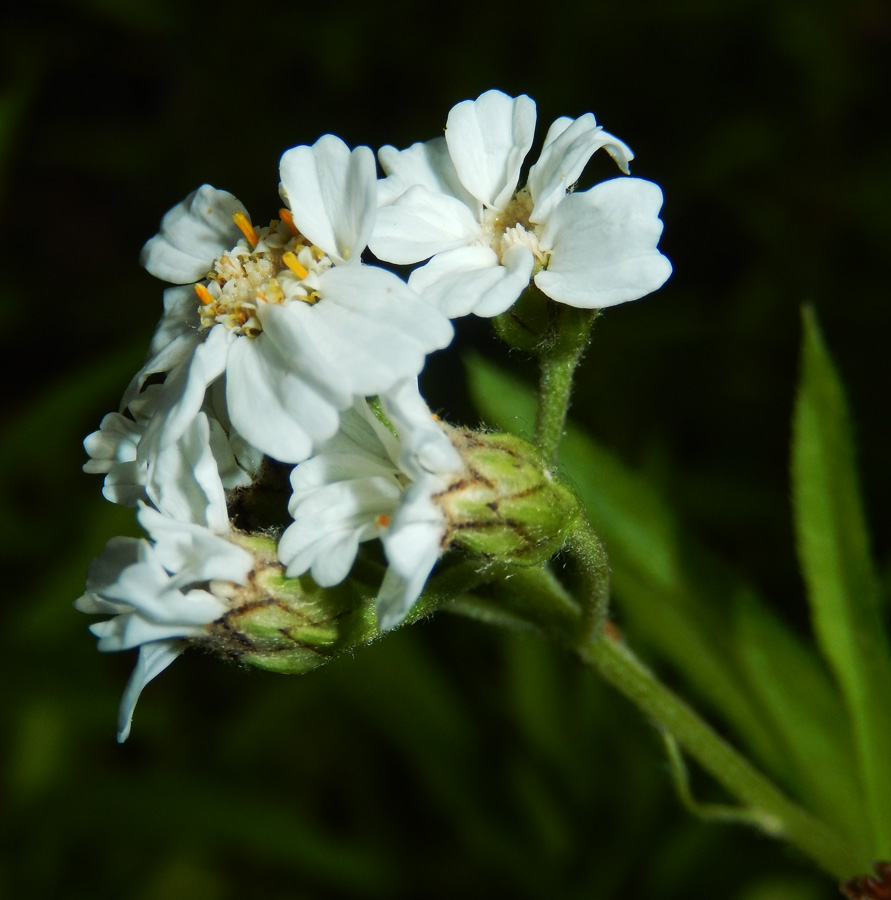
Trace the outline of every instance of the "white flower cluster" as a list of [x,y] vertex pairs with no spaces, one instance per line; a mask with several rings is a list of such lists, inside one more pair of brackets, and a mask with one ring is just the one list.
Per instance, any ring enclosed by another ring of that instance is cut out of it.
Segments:
[[[428,354],[452,342],[454,316],[503,314],[531,284],[553,301],[589,309],[637,299],[661,286],[671,267],[659,250],[661,192],[655,184],[627,176],[631,150],[586,115],[554,121],[523,188],[518,188],[523,162],[532,145],[536,115],[533,100],[491,91],[451,109],[444,136],[400,151],[384,146],[377,155],[386,177],[378,179],[374,152],[327,134],[311,146],[292,147],[281,158],[279,192],[284,205],[269,226],[255,227],[243,205],[229,193],[204,185],[167,213],[140,258],[147,271],[172,285],[164,291],[164,310],[143,365],[125,392],[119,412],[108,415],[86,441],[87,471],[104,473],[107,499],[139,508],[139,520],[152,540],[115,539],[93,564],[79,610],[114,616],[92,627],[102,651],[140,647],[140,658],[120,707],[119,740],[125,739],[138,694],[195,636],[227,611],[234,588],[251,580],[252,558],[229,516],[226,501],[255,482],[267,460],[291,466],[290,524],[281,533],[278,555],[289,577],[308,573],[323,588],[347,578],[361,542],[380,538],[389,565],[377,600],[380,629],[397,626],[417,599],[442,550],[447,523],[435,497],[463,475],[464,461],[417,391],[417,380]],[[602,147],[626,174],[581,192],[571,191],[590,157]],[[415,266],[407,281],[368,258],[367,248],[379,262]]]

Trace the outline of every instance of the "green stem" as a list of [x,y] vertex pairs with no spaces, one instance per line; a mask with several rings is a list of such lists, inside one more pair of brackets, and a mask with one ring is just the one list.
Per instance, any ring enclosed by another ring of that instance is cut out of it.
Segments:
[[582,644],[586,644],[602,632],[607,619],[609,608],[609,565],[606,551],[600,539],[586,519],[579,517],[581,520],[573,530],[567,543],[567,548],[580,566],[582,578],[583,610],[581,625]]
[[539,350],[540,368],[539,402],[536,420],[536,442],[546,460],[556,462],[559,446],[564,432],[565,422],[570,400],[574,373],[588,343],[593,322],[597,315],[598,310],[582,310],[562,306],[554,308],[552,328],[547,341]]
[[751,812],[751,820],[766,832],[795,846],[824,870],[842,879],[865,869],[867,863],[856,850],[824,823],[791,801],[723,739],[686,704],[669,690],[622,644],[602,634],[577,651],[582,661],[594,669],[659,727],[669,733],[690,757],[694,759]]
[[403,620],[403,624],[407,625],[426,617],[447,606],[457,598],[473,590],[492,579],[492,572],[477,560],[471,558],[457,560],[448,565],[440,566],[428,582],[423,593]]
[[560,646],[573,645],[576,640],[583,611],[564,589],[548,567],[532,567],[495,565],[490,568],[492,578],[485,591],[473,592],[471,588],[444,607],[447,611],[507,630],[535,631]]
[[[704,810],[710,817],[749,823],[774,838],[781,839],[798,848],[820,868],[841,879],[868,869],[869,862],[836,831],[785,796],[776,786],[718,734],[692,708],[660,682],[626,646],[605,633],[607,574],[605,553],[589,526],[580,526],[570,541],[569,550],[581,565],[585,603],[577,604],[548,568],[495,567],[473,571],[467,561],[446,574],[444,585],[430,593],[441,598],[432,606],[442,605],[442,598],[463,591],[443,608],[497,627],[534,628],[564,647],[572,648],[581,659],[636,706],[667,738],[675,755],[673,773],[689,806]],[[740,808],[702,806],[693,801],[688,789],[680,749],[701,766],[740,804]],[[466,593],[488,580],[490,586],[479,594]]]

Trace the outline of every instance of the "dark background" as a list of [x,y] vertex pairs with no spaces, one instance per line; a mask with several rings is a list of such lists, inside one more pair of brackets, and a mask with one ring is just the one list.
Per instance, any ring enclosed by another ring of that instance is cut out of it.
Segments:
[[[461,3],[436,8],[407,2],[318,6],[96,1],[36,4],[4,16],[0,76],[0,170],[4,381],[2,479],[4,729],[0,733],[0,894],[12,897],[318,898],[515,897],[784,900],[830,898],[834,889],[792,852],[735,826],[703,826],[678,807],[654,732],[606,688],[544,645],[443,615],[300,679],[247,672],[189,653],[145,692],[128,745],[114,744],[115,711],[132,659],[99,655],[71,601],[82,591],[86,564],[113,534],[137,531],[131,514],[103,501],[98,477],[82,475],[82,439],[116,403],[142,356],[160,310],[161,286],[137,266],[137,253],[167,209],[204,181],[234,192],[261,223],[276,215],[277,160],[284,149],[334,131],[351,144],[405,146],[440,134],[450,105],[494,87],[538,101],[540,136],[553,117],[591,112],[636,153],[632,173],[658,182],[665,192],[663,248],[675,273],[658,295],[610,311],[598,324],[572,410],[576,420],[658,482],[688,526],[756,584],[794,625],[805,626],[788,506],[788,423],[794,396],[800,305],[813,303],[850,394],[876,555],[887,560],[891,524],[888,393],[890,136],[887,112],[891,11],[881,2],[597,2],[578,7]],[[483,321],[465,321],[454,349],[432,360],[424,383],[433,406],[472,424],[473,414],[458,381],[462,348],[508,360]],[[586,179],[614,174],[599,160]]]

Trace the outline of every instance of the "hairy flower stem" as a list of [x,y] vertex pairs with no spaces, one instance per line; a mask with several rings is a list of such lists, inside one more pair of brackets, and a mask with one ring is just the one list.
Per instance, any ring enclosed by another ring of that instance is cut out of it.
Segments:
[[[665,686],[625,645],[602,627],[606,621],[606,559],[598,540],[584,536],[570,541],[568,548],[582,567],[583,604],[576,601],[547,567],[512,568],[510,580],[495,578],[491,583],[494,594],[463,594],[444,607],[451,612],[508,630],[534,630],[572,652],[637,707],[669,740],[676,755],[682,750],[708,773],[741,805],[737,812],[721,806],[721,819],[750,823],[770,837],[786,841],[811,859],[819,868],[840,879],[868,870],[869,860],[832,828],[789,799],[685,702]],[[592,632],[593,623],[600,623],[596,632]]]
[[628,699],[659,728],[670,734],[690,757],[694,759],[749,811],[750,819],[769,835],[783,840],[796,847],[821,868],[836,877],[843,878],[868,868],[868,861],[827,825],[791,801],[722,738],[683,701],[666,688],[623,644],[602,633],[577,649],[579,657]]
[[582,604],[581,633],[583,643],[587,643],[602,633],[609,611],[609,565],[606,551],[600,539],[585,518],[580,516],[577,526],[571,533],[567,543],[567,549],[579,565],[582,577]]
[[570,401],[574,372],[588,344],[593,323],[598,314],[598,310],[587,310],[553,304],[551,308],[552,321],[550,330],[538,351],[540,363],[540,385],[535,434],[537,444],[545,459],[552,463],[556,462],[560,443],[564,433],[565,421]]

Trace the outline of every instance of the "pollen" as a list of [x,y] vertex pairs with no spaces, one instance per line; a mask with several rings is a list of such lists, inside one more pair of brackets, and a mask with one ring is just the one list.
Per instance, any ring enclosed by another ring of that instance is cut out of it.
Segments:
[[251,247],[256,247],[259,240],[257,233],[243,212],[238,211],[233,214],[233,220],[237,227],[241,230]]
[[298,279],[302,280],[306,278],[308,274],[308,270],[299,262],[297,256],[291,251],[286,251],[282,256],[282,261],[288,268]]
[[298,236],[299,232],[294,222],[292,212],[286,208],[279,209],[279,215],[282,222],[283,221],[293,236]]
[[381,528],[387,528],[390,524],[392,517],[387,514],[379,514],[375,519],[375,523],[376,527]]
[[197,282],[194,286],[196,293],[203,305],[208,306],[214,303],[214,298],[211,294],[206,286]]
[[291,230],[292,219],[289,211],[282,209],[280,220],[273,220],[269,226],[254,228],[243,212],[233,214],[233,221],[245,236],[233,249],[216,258],[204,281],[194,286],[199,301],[198,310],[202,328],[223,325],[241,335],[255,339],[263,330],[263,310],[271,305],[284,306],[296,302],[312,305],[321,299],[317,278],[334,264],[329,257],[313,245],[295,229]]

